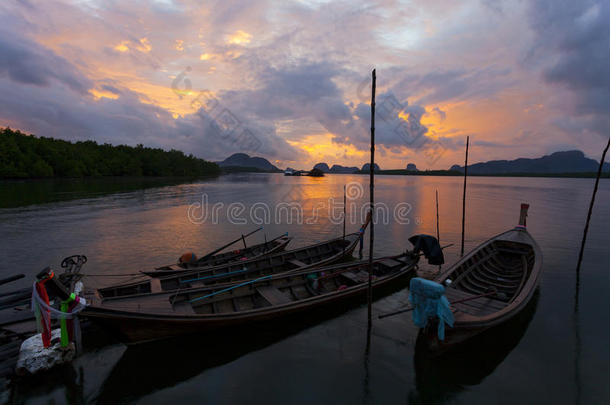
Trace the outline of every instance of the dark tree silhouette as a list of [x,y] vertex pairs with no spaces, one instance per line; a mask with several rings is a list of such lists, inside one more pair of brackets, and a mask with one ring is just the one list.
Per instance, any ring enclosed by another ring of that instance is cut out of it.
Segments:
[[8,128],[0,129],[0,178],[34,178],[57,177],[114,176],[186,176],[193,177],[220,174],[220,169],[217,164],[203,160],[176,150],[167,151],[145,147],[141,144],[136,147],[122,145],[98,144],[93,141],[81,141],[74,143],[57,139],[24,134],[18,130],[14,131]]

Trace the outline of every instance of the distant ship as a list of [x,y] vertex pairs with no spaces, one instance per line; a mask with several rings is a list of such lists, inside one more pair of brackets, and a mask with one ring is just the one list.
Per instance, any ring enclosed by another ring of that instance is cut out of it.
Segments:
[[290,168],[288,168],[284,171],[284,175],[287,176],[301,176],[301,172]]

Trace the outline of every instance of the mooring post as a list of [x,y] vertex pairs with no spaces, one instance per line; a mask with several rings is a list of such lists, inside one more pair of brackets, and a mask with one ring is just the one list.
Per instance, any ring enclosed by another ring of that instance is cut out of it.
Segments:
[[588,231],[589,225],[590,220],[598,188],[599,181],[602,172],[606,154],[610,146],[610,136],[608,142],[602,154],[593,191],[592,196],[590,203],[586,221],[582,239],[581,246],[579,254],[576,272],[577,276],[577,290],[579,285],[579,277],[581,264]]
[[374,233],[375,214],[374,205],[374,164],[375,142],[375,103],[376,81],[376,70],[373,68],[372,75],[372,86],[371,109],[371,146],[370,150],[371,154],[370,171],[370,206],[371,212],[370,235],[369,260],[368,283],[367,295],[368,307],[368,329],[370,332],[372,325],[372,277],[373,267]]
[[461,256],[465,255],[464,254],[464,245],[465,223],[465,217],[466,195],[467,173],[468,160],[469,140],[469,136],[467,136],[466,150],[465,159],[464,173],[463,196],[462,224],[461,243]]
[[[437,240],[440,246],[440,239],[439,220],[439,214],[438,195],[438,190],[436,190],[436,230]],[[441,269],[441,265],[439,265],[439,272]]]
[[346,187],[344,184],[343,189],[343,216],[343,254],[345,254],[345,245],[346,225]]

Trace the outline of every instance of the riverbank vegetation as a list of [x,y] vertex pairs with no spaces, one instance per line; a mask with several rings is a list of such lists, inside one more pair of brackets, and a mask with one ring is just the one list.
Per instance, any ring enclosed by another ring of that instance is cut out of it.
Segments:
[[203,160],[176,150],[165,151],[158,148],[150,148],[140,145],[133,147],[122,145],[99,144],[94,141],[80,141],[74,143],[62,140],[25,134],[19,131],[6,128],[0,130],[0,178],[8,179],[43,178],[65,178],[119,176],[149,176],[162,177],[179,176],[196,177],[220,174],[220,167],[215,163]]

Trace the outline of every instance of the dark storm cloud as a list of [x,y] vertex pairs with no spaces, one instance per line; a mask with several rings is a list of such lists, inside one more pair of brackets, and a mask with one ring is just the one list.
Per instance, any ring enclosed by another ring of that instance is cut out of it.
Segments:
[[339,70],[329,63],[304,63],[297,65],[293,65],[282,68],[275,68],[267,67],[261,70],[256,79],[260,86],[255,90],[229,91],[221,93],[221,98],[241,111],[255,113],[259,118],[274,119],[295,119],[313,114],[323,120],[326,116],[330,119],[344,119],[349,117],[349,110],[344,104],[341,92],[332,79],[339,74]]
[[399,93],[425,93],[423,97],[417,101],[418,104],[427,105],[459,99],[485,98],[494,95],[511,83],[509,68],[490,66],[490,67],[462,69],[436,70],[418,75],[405,75],[393,89]]
[[42,48],[28,39],[7,30],[0,29],[0,77],[7,77],[14,82],[38,86],[50,86],[55,81],[68,86],[72,90],[82,94],[86,93],[91,84],[88,80],[81,76],[71,64],[61,57],[48,50]]
[[580,122],[580,130],[590,130],[607,136],[610,129],[610,120],[607,113],[610,107],[610,77],[608,70],[610,63],[610,2],[606,0],[598,1],[535,0],[531,2],[530,25],[537,35],[535,46],[530,54],[530,59],[537,61],[552,60],[550,64],[544,65],[543,77],[547,82],[565,86],[573,92],[576,97],[575,113],[583,118]]

